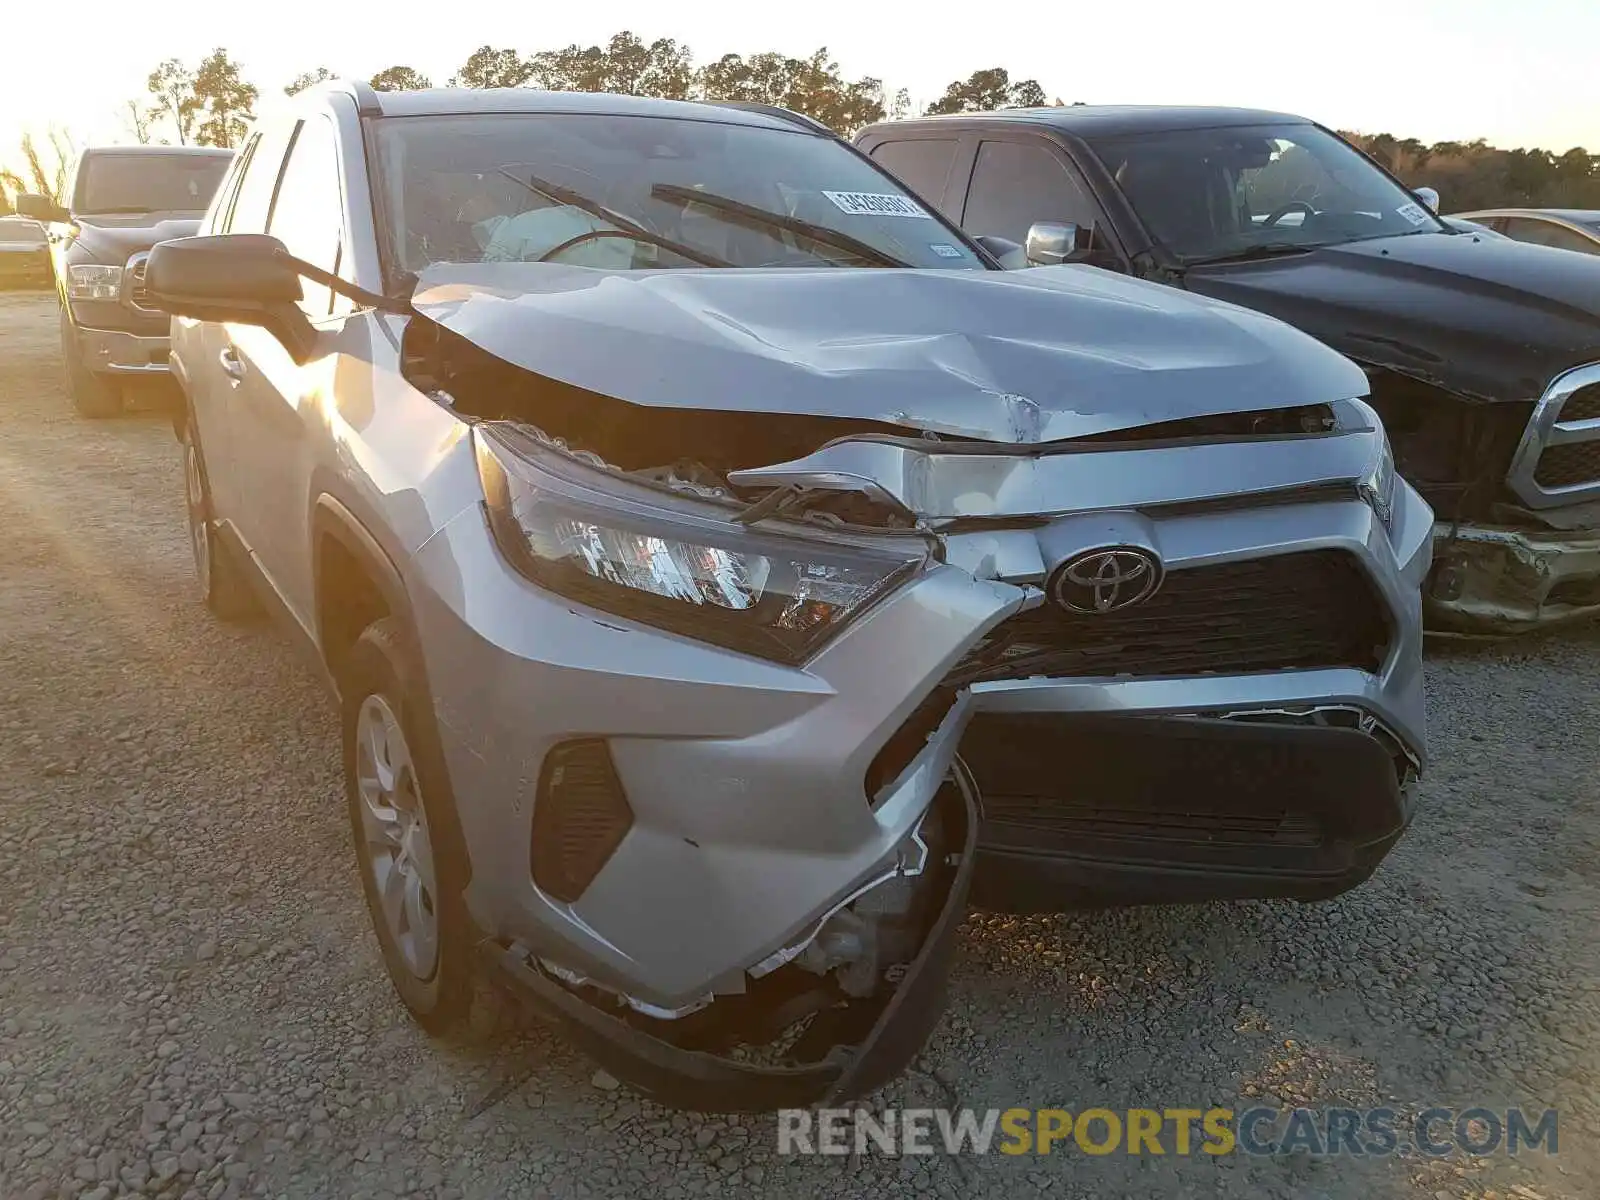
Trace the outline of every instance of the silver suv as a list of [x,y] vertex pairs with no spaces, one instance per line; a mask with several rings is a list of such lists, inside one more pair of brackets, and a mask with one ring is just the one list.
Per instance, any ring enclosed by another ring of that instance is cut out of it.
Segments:
[[172,368],[182,384],[190,527],[204,599],[222,617],[275,608],[341,701],[349,810],[363,884],[385,960],[401,999],[430,1031],[460,1023],[489,978],[552,1012],[613,1072],[672,1105],[764,1109],[859,1094],[902,1070],[932,1029],[972,878],[985,904],[1019,906],[1228,895],[1329,895],[1365,877],[1406,825],[1424,752],[1418,590],[1428,565],[1431,512],[1396,473],[1358,368],[1268,316],[1080,266],[1011,272],[827,130],[785,111],[531,91],[390,93],[337,84],[296,97],[252,132],[197,237],[163,243],[148,261],[148,293],[173,315]]

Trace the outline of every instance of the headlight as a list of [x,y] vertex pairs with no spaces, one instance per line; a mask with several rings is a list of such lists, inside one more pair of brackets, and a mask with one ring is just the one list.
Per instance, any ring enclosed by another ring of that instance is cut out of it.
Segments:
[[1380,449],[1368,471],[1358,482],[1358,490],[1363,498],[1373,509],[1386,528],[1392,525],[1394,503],[1397,484],[1397,474],[1391,447],[1387,437],[1380,429]]
[[68,299],[98,301],[106,300],[113,301],[119,300],[122,271],[120,266],[93,264],[69,265]]
[[591,466],[510,424],[477,425],[474,437],[490,524],[498,545],[517,569],[536,584],[582,603],[671,632],[776,661],[799,664],[879,598],[916,572],[930,557],[927,542],[908,535],[810,531],[788,522],[782,531],[752,530],[732,520],[736,505],[654,486],[619,472]]

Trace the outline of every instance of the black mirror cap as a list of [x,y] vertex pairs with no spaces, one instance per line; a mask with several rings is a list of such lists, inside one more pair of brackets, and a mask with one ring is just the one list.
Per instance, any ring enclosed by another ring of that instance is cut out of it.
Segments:
[[145,271],[146,303],[175,316],[210,322],[256,325],[268,329],[283,345],[297,364],[308,362],[316,350],[316,332],[298,304],[303,295],[298,263],[277,238],[262,234],[227,234],[181,238],[157,243],[150,252]]
[[35,193],[18,193],[15,202],[16,212],[20,215],[46,224],[68,222],[71,216],[64,207],[48,196]]
[[[211,319],[209,310],[221,308],[239,311],[259,310],[272,305],[297,303],[302,297],[300,278],[292,259],[279,239],[266,234],[227,234],[181,238],[158,243],[151,251],[146,267],[145,284],[151,303],[174,314]],[[222,319],[245,320],[242,316]]]

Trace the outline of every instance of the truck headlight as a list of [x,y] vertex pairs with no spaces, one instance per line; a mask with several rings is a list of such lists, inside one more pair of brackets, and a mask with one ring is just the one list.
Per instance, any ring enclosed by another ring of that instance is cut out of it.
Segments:
[[566,597],[656,628],[790,665],[800,663],[885,594],[917,572],[929,560],[929,544],[913,535],[808,528],[792,522],[772,522],[757,531],[732,520],[738,505],[673,491],[578,460],[511,424],[485,422],[474,429],[476,456],[491,530],[504,555],[528,580]]
[[68,266],[68,283],[67,294],[69,299],[91,301],[115,301],[119,299],[122,273],[121,266],[95,264],[77,264]]

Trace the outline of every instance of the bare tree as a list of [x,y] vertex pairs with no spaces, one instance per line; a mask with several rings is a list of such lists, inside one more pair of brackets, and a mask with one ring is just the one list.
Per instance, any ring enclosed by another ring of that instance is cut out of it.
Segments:
[[140,145],[150,144],[153,140],[152,131],[153,122],[159,114],[155,109],[142,103],[137,98],[125,101],[122,117],[128,130]]

